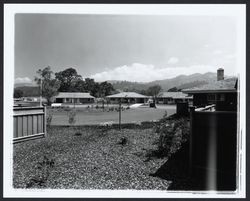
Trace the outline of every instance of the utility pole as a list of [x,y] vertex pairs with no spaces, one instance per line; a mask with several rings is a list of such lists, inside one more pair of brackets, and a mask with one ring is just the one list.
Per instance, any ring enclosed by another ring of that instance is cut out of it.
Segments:
[[[119,105],[119,130],[121,130],[121,108],[122,98],[120,98]],[[127,98],[127,94],[124,98],[126,99]]]
[[40,107],[42,107],[42,79],[40,79]]
[[120,97],[119,106],[119,130],[121,130],[121,99]]

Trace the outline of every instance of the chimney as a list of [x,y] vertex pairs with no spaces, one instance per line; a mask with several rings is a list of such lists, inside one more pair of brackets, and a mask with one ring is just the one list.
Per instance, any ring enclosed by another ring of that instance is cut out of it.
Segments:
[[224,69],[223,68],[219,68],[217,71],[217,81],[224,80]]

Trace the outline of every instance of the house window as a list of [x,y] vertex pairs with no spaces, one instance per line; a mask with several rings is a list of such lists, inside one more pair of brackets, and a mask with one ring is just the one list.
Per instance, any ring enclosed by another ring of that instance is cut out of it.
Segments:
[[225,101],[225,94],[218,94],[217,97],[217,101]]
[[216,95],[214,94],[208,94],[207,97],[208,101],[216,101]]

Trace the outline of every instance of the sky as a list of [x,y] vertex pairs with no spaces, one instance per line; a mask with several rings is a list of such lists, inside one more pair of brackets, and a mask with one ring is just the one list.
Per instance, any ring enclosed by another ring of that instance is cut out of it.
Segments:
[[170,15],[166,16],[160,15],[126,15],[50,14],[15,14],[15,83],[28,83],[33,81],[37,70],[50,66],[53,72],[57,72],[62,71],[68,68],[75,68],[80,75],[84,78],[89,77],[93,78],[97,81],[114,80],[122,80],[143,82],[147,82],[171,78],[182,74],[186,75],[197,73],[215,72],[219,68],[224,68],[226,75],[236,75],[237,24],[233,17],[217,16],[184,16]]

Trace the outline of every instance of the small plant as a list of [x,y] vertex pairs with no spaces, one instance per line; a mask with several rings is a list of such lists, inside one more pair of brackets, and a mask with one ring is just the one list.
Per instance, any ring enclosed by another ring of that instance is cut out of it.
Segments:
[[111,122],[106,122],[100,123],[102,134],[106,134],[108,130],[110,130],[112,126],[114,123],[113,121],[109,121]]
[[53,115],[52,111],[51,110],[47,110],[46,119],[47,126],[50,127],[52,121]]
[[168,116],[168,114],[167,109],[164,114],[163,118],[167,118]]
[[83,134],[81,132],[77,132],[76,131],[75,136],[81,136]]
[[69,117],[68,121],[71,126],[74,126],[74,132],[76,136],[79,136],[83,134],[79,131],[77,129],[74,125],[76,122],[76,110],[74,110],[76,109],[72,110],[68,113],[68,117]]
[[68,114],[69,119],[68,120],[68,121],[70,125],[74,125],[76,121],[75,116],[76,118],[76,110],[71,110]]
[[118,143],[119,144],[123,146],[127,144],[128,143],[128,139],[126,137],[122,137],[122,139],[121,137]]

